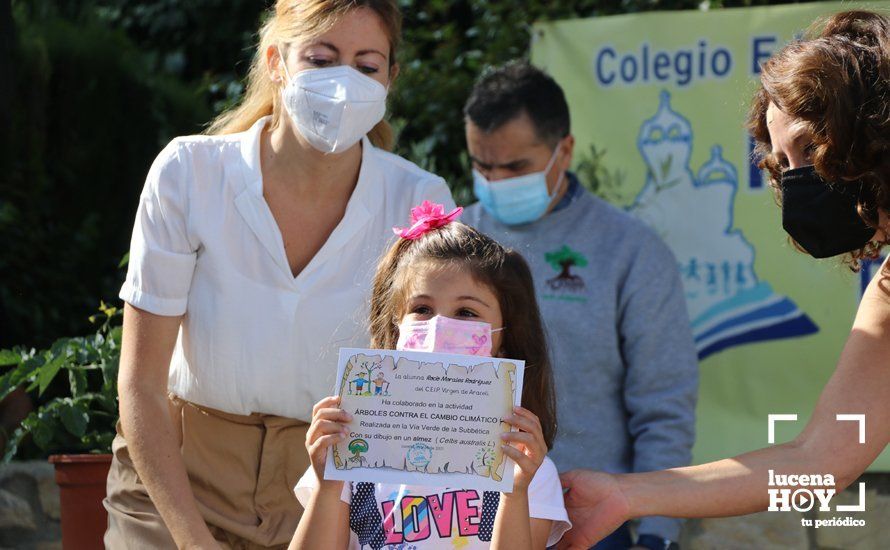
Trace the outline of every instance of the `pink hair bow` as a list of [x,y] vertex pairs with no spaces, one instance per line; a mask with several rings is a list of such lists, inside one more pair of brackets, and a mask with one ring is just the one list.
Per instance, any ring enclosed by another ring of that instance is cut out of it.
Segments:
[[444,205],[432,203],[425,200],[422,204],[411,209],[411,226],[404,228],[393,227],[394,233],[405,239],[416,240],[431,230],[445,226],[460,216],[464,208],[458,207],[446,215]]

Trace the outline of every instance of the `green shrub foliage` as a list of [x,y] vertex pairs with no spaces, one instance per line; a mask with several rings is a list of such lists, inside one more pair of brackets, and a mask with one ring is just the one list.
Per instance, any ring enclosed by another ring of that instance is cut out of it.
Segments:
[[[19,427],[10,434],[2,434],[8,437],[2,462],[7,462],[14,457],[26,457],[34,454],[110,452],[118,415],[116,382],[120,356],[121,335],[120,310],[102,303],[99,314],[90,317],[90,321],[98,325],[98,329],[89,336],[57,339],[48,349],[38,350],[19,347],[0,350],[0,366],[5,367],[0,379],[0,402],[17,388],[24,386],[27,391],[41,398],[41,404],[22,421]],[[49,390],[53,386],[61,386],[60,391]]]

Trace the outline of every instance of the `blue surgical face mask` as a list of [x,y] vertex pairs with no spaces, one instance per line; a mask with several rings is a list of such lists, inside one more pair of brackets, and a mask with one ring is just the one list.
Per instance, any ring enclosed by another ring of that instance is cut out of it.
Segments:
[[557,147],[543,171],[498,180],[491,182],[475,169],[473,170],[474,186],[474,193],[485,210],[499,221],[507,225],[518,225],[536,221],[544,215],[553,199],[559,192],[565,173],[561,173],[551,195],[548,190],[546,177],[555,161],[559,147]]

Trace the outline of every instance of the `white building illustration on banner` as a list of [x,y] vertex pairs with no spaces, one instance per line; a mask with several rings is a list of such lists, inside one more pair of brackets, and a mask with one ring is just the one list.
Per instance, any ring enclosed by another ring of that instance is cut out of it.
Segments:
[[662,91],[657,114],[642,123],[637,142],[638,149],[648,168],[646,183],[629,208],[630,212],[655,229],[676,256],[684,286],[699,359],[739,344],[813,334],[819,330],[812,320],[787,297],[775,293],[767,282],[759,279],[754,270],[755,249],[733,225],[734,200],[738,185],[737,169],[722,157],[722,149],[718,144],[711,147],[711,158],[694,175],[690,165],[694,131],[688,120],[671,108],[669,92]]

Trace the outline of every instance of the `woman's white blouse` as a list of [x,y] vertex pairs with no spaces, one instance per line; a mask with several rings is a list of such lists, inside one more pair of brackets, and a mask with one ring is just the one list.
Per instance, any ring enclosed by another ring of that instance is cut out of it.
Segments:
[[358,181],[342,219],[321,249],[296,278],[291,275],[280,231],[263,196],[258,139],[268,119],[264,117],[246,132],[223,136],[193,136],[176,138],[160,153],[150,169],[137,212],[131,244],[128,273],[119,297],[133,306],[163,316],[184,316],[170,366],[169,389],[179,397],[205,406],[237,414],[268,413],[309,421],[313,404],[333,391],[339,347],[368,345],[367,321],[371,282],[378,259],[395,237],[391,227],[407,225],[410,208],[427,199],[453,208],[449,190],[442,179],[397,156],[373,147],[365,137]]

